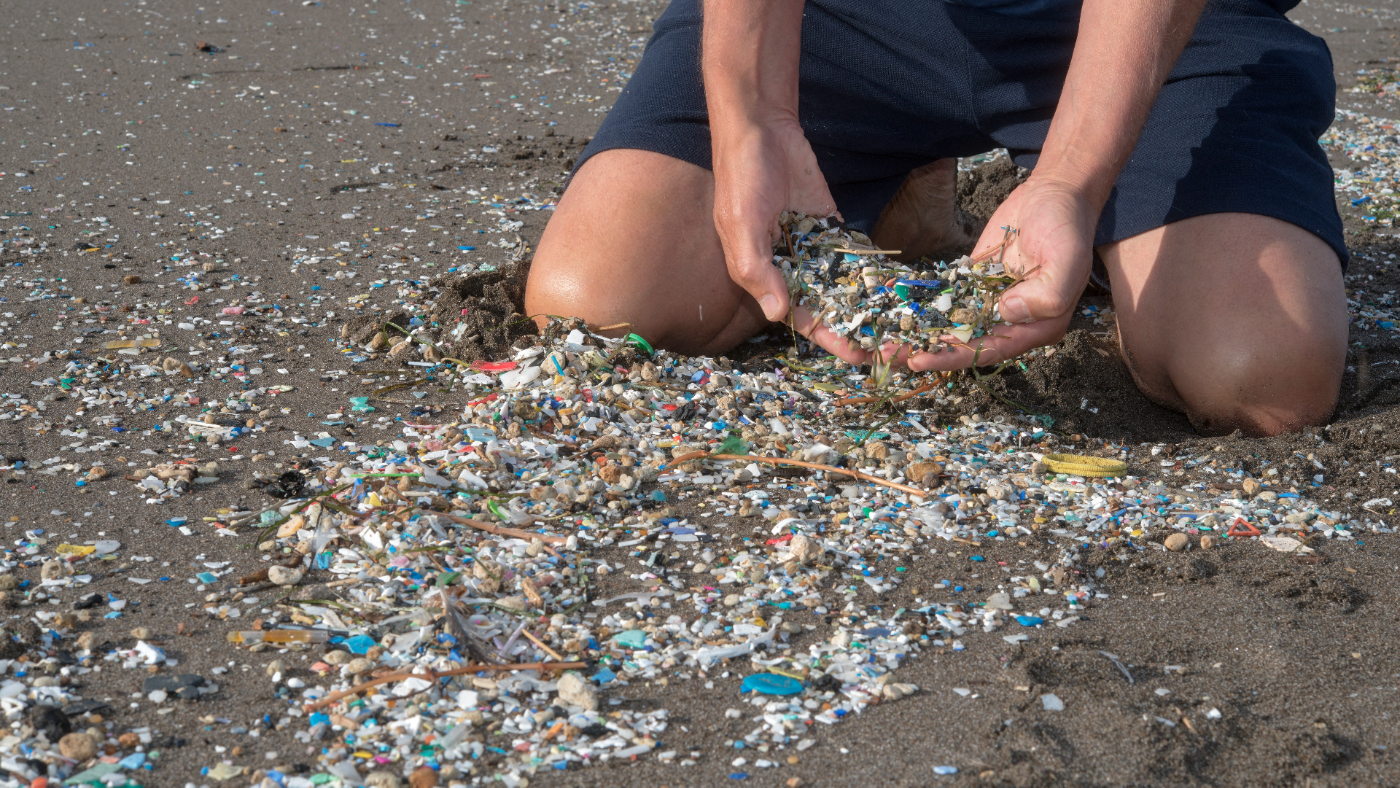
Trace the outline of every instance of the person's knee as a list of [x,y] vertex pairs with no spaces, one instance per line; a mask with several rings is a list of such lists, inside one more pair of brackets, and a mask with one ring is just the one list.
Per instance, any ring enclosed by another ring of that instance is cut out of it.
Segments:
[[608,336],[622,336],[632,332],[646,338],[652,345],[691,355],[713,355],[733,347],[767,323],[753,299],[745,299],[731,287],[695,286],[677,292],[674,283],[653,273],[665,264],[660,258],[651,263],[633,259],[610,271],[596,265],[582,265],[565,251],[543,243],[532,265],[525,292],[525,308],[541,328],[553,318],[582,318],[592,330]]
[[1197,430],[1205,434],[1227,434],[1237,429],[1251,435],[1266,436],[1297,430],[1327,421],[1337,403],[1346,353],[1344,333],[1340,337],[1312,335],[1282,338],[1279,344],[1269,347],[1243,347],[1224,341],[1196,347],[1193,354],[1180,354],[1168,374],[1175,401]]
[[700,167],[654,152],[620,149],[603,152],[589,160],[576,174],[542,235],[527,284],[525,307],[541,326],[552,317],[581,317],[594,330],[614,337],[636,332],[655,346],[690,354],[711,354],[730,348],[766,324],[755,302],[729,278],[720,244],[711,222],[713,177]]
[[553,318],[582,318],[593,330],[619,322],[614,316],[632,311],[626,302],[629,291],[624,288],[605,289],[597,286],[587,277],[578,277],[565,262],[542,247],[532,263],[526,287],[524,303],[527,312],[542,328]]

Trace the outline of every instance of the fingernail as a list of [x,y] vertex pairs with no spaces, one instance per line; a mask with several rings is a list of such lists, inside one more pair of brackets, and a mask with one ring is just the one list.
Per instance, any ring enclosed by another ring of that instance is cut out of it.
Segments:
[[1002,319],[1011,323],[1026,323],[1032,321],[1031,315],[1022,298],[1018,296],[1012,296],[1000,302],[999,309]]
[[773,322],[781,322],[784,316],[775,297],[771,295],[765,295],[759,299],[759,303],[767,319]]

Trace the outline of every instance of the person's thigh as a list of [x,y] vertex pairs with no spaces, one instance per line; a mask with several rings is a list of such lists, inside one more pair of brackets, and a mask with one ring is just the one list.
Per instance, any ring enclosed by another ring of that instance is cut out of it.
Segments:
[[527,312],[543,324],[545,316],[581,317],[593,328],[627,323],[627,327],[604,333],[637,333],[655,345],[689,354],[713,355],[732,347],[768,324],[756,302],[730,279],[713,221],[713,177],[709,171],[676,158],[644,150],[616,149],[598,153],[577,171],[542,236],[530,270],[525,301]]
[[1341,264],[1332,248],[1313,233],[1277,219],[1253,214],[1223,213],[1182,220],[1099,248],[1109,271],[1122,348],[1138,385],[1151,399],[1186,413],[1198,430],[1212,434],[1241,430],[1251,434],[1273,434],[1324,421],[1335,407],[1345,361],[1348,325]]

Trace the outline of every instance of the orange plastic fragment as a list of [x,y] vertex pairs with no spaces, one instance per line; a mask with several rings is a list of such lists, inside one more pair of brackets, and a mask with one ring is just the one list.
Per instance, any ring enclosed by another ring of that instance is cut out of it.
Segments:
[[1263,533],[1242,517],[1237,515],[1226,532],[1226,536],[1237,537],[1258,537]]

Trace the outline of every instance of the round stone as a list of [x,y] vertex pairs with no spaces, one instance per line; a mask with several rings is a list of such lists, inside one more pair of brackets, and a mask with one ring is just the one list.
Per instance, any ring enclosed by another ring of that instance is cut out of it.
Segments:
[[275,584],[283,586],[289,586],[296,585],[303,578],[305,571],[299,567],[293,567],[271,566],[268,571],[268,579]]
[[93,738],[86,733],[76,732],[63,736],[58,743],[60,752],[63,757],[80,762],[87,761],[96,755],[97,745]]
[[323,657],[323,661],[330,665],[340,665],[345,664],[351,661],[353,656],[350,652],[338,649],[326,653]]

